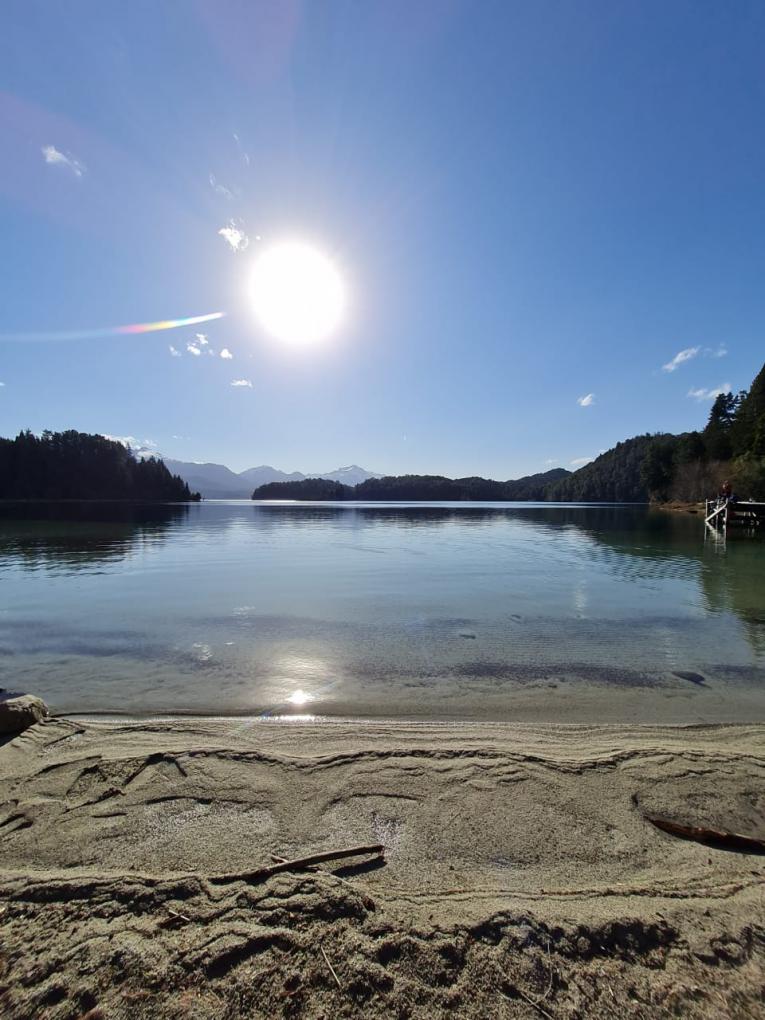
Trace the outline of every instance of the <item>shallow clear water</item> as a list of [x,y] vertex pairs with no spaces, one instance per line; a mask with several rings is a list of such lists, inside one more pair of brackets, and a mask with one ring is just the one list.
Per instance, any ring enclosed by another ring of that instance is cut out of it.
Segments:
[[[727,698],[754,687],[765,691],[765,541],[741,538],[715,541],[698,516],[652,512],[645,508],[510,504],[255,504],[248,502],[209,502],[184,506],[0,504],[0,685],[39,693],[58,711],[313,713],[511,718],[519,690],[539,689],[552,699],[583,684],[602,690],[688,690],[724,683]],[[704,684],[678,675],[699,674]]]

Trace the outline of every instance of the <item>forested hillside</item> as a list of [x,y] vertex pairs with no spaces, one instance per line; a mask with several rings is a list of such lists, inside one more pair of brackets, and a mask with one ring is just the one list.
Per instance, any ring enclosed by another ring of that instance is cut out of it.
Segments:
[[29,431],[21,432],[14,440],[0,438],[0,499],[91,500],[95,499],[114,500],[184,501],[198,498],[179,477],[172,475],[162,461],[153,458],[139,459],[122,444],[103,437],[70,430],[58,433],[46,431],[37,437]]
[[701,500],[715,495],[725,477],[730,479],[740,498],[765,499],[765,364],[747,391],[721,394],[715,399],[704,430],[677,435],[665,434],[643,435],[620,443],[569,477],[550,487],[547,497],[554,500],[633,501],[660,500]]
[[633,438],[620,443],[577,471],[548,488],[547,498],[551,500],[574,501],[644,502],[648,500],[648,491],[641,474],[641,467],[650,448],[660,437],[646,435]]
[[559,468],[542,473],[504,482],[476,477],[455,479],[434,475],[407,475],[370,478],[354,486],[348,486],[322,479],[311,479],[263,485],[254,491],[252,499],[343,500],[386,501],[456,501],[475,500],[480,501],[545,500],[548,484],[570,474],[565,469]]
[[252,499],[265,500],[276,500],[281,499],[311,501],[333,501],[344,500],[352,498],[352,488],[341,483],[319,478],[311,478],[282,482],[270,482],[256,488],[252,495]]

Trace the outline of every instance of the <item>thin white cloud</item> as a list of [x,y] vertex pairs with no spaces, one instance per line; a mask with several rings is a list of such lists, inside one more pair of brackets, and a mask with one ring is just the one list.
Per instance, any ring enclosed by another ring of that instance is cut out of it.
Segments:
[[708,349],[710,348],[705,349],[705,354],[710,357],[715,358],[720,358],[724,357],[728,354],[728,350],[725,344],[721,343],[716,350]]
[[591,462],[594,458],[590,457],[581,457],[570,460],[570,464],[575,467],[580,467],[586,464]]
[[594,402],[595,393],[590,393],[578,398],[577,399],[577,403],[582,407],[587,407],[591,406]]
[[190,353],[195,356],[200,356],[202,352],[200,348],[192,343],[187,343],[186,350]]
[[210,185],[215,192],[228,200],[233,200],[235,196],[234,192],[218,182],[215,177],[214,174],[210,173],[209,180]]
[[81,178],[87,169],[84,164],[70,153],[65,153],[59,150],[54,145],[44,145],[41,150],[44,160],[47,164],[63,166],[69,169],[76,177]]
[[235,220],[229,220],[228,225],[218,230],[218,235],[224,238],[234,252],[244,251],[249,246],[249,239],[242,226],[238,226]]
[[696,357],[701,350],[700,346],[695,346],[684,349],[680,351],[667,363],[662,366],[662,370],[666,372],[673,372],[682,364]]
[[172,357],[178,358],[182,357],[182,353],[176,348],[172,345],[169,345],[168,349]]
[[559,463],[559,458],[549,458],[544,461],[545,465],[553,465]]
[[229,360],[233,359],[233,355],[227,348],[223,348],[220,352],[220,358],[225,360]]
[[239,150],[243,160],[244,164],[249,167],[250,163],[250,156],[243,148],[238,134],[235,131],[233,134],[233,138]]
[[708,400],[714,400],[718,395],[731,392],[731,384],[726,382],[717,387],[708,389],[704,388],[695,389],[691,388],[688,392],[687,396],[701,402]]
[[251,381],[247,379],[238,379],[231,382],[231,387],[243,387],[252,388],[253,385]]
[[196,339],[199,345],[203,346],[208,344],[209,342],[206,334],[200,333],[196,333]]
[[5,387],[5,382],[1,382],[0,380],[0,388]]

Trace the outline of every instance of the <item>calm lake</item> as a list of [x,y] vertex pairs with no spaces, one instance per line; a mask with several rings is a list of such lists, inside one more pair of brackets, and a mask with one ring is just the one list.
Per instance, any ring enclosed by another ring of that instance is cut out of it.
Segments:
[[625,507],[524,504],[266,504],[212,502],[174,506],[0,504],[0,685],[38,693],[58,712],[201,713],[282,716],[330,715],[494,719],[614,717],[688,722],[765,717],[765,541],[738,537],[725,541],[706,534],[701,517]]

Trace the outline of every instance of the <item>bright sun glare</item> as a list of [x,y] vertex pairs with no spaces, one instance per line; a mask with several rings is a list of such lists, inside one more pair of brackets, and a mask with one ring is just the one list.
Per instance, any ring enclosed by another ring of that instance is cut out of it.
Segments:
[[321,252],[302,242],[288,241],[269,248],[256,260],[251,281],[251,293],[255,314],[266,332],[280,341],[298,345],[309,345],[324,340],[340,325],[345,311],[346,297],[344,282],[332,262]]

